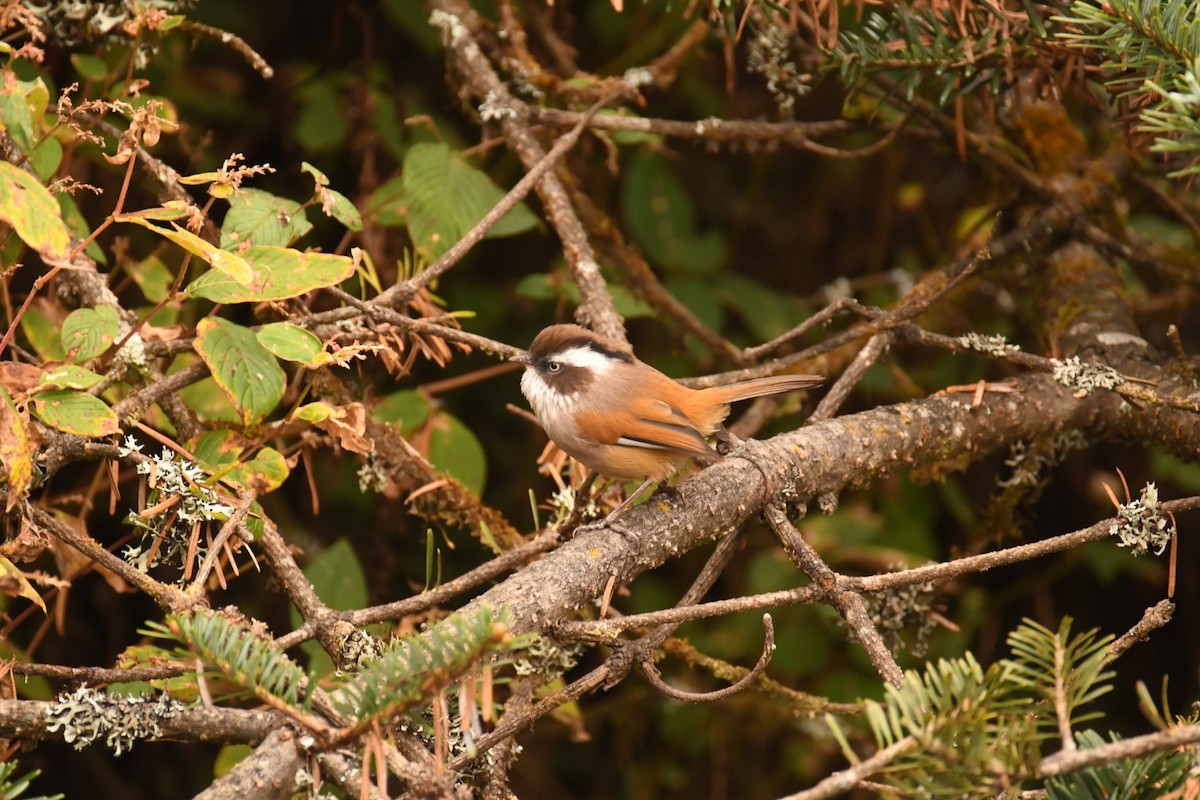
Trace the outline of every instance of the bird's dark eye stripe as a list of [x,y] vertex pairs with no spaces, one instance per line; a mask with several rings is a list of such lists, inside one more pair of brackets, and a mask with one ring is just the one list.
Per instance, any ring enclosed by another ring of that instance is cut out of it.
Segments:
[[633,355],[627,351],[604,347],[602,344],[593,340],[589,340],[583,343],[587,347],[610,358],[628,363],[632,363],[634,359]]

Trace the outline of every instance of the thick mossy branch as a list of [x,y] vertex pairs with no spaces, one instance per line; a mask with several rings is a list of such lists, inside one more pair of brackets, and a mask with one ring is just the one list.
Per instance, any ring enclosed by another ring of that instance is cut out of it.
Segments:
[[485,606],[472,615],[453,614],[426,633],[405,638],[394,643],[378,658],[356,673],[334,698],[338,710],[356,722],[354,729],[362,729],[377,720],[386,720],[429,702],[435,693],[449,685],[483,657],[497,649],[510,639],[504,613],[496,614]]

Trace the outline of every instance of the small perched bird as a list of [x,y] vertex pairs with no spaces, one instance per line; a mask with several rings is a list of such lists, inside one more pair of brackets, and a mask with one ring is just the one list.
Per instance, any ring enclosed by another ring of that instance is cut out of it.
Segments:
[[816,386],[825,380],[817,375],[780,375],[704,389],[690,389],[639,360],[630,351],[578,325],[560,324],[545,328],[536,336],[527,352],[509,359],[525,365],[520,387],[549,437],[568,454],[592,470],[608,477],[645,479],[643,484],[606,518],[607,523],[653,482],[661,481],[692,460],[706,465],[720,458],[706,438],[719,430],[732,402]]

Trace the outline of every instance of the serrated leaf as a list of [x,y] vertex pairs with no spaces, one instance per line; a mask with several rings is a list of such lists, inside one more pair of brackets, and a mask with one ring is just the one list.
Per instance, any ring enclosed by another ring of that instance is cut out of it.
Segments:
[[61,215],[58,203],[48,190],[31,175],[10,163],[0,160],[0,219],[12,226],[19,238],[50,262],[58,262],[66,259],[70,251],[70,236]]
[[14,581],[17,587],[16,595],[27,598],[33,602],[46,614],[47,608],[40,595],[28,580],[23,572],[12,563],[7,557],[0,555],[0,580],[6,579]]
[[29,429],[29,421],[26,413],[18,410],[9,392],[0,386],[0,464],[5,470],[6,496],[6,511],[11,512],[19,500],[24,496],[32,482],[34,449]]
[[197,325],[196,351],[208,366],[216,383],[239,410],[243,423],[249,425],[257,424],[279,404],[285,388],[285,374],[274,357],[257,340],[253,332],[246,328],[220,318],[208,317]]
[[291,249],[276,247],[252,247],[242,253],[254,273],[249,281],[234,280],[225,275],[211,272],[201,276],[190,284],[185,292],[188,297],[199,297],[222,303],[259,302],[295,297],[317,289],[335,285],[347,279],[354,273],[356,262],[352,258],[321,253],[304,253]]
[[86,390],[99,383],[104,379],[101,375],[81,367],[71,364],[63,364],[41,374],[40,385],[43,389],[63,389]]
[[111,408],[100,399],[91,395],[71,390],[55,390],[35,395],[31,402],[32,412],[46,425],[61,431],[82,436],[97,437],[120,433],[118,418]]
[[319,338],[308,330],[289,323],[280,322],[264,325],[256,334],[259,343],[277,357],[284,360],[306,364],[310,364],[323,350],[323,344]]
[[242,257],[216,247],[196,235],[172,222],[170,228],[154,225],[145,218],[138,216],[121,216],[117,220],[139,225],[160,235],[199,257],[221,273],[236,281],[249,282],[253,277],[250,265]]
[[301,204],[258,189],[243,189],[230,199],[230,205],[221,228],[221,247],[232,250],[248,245],[287,247],[310,231],[312,227]]
[[[408,199],[408,227],[410,236],[421,253],[431,261],[439,256],[460,239],[502,199],[505,193],[484,173],[472,166],[447,145],[440,143],[419,143],[410,148],[405,155],[402,176]],[[488,238],[514,235],[537,227],[539,221],[524,203],[519,203],[488,232]]]
[[102,354],[113,344],[120,330],[120,316],[113,306],[102,305],[94,308],[79,308],[69,314],[63,323],[61,333],[61,342],[64,349],[78,361],[85,362]]

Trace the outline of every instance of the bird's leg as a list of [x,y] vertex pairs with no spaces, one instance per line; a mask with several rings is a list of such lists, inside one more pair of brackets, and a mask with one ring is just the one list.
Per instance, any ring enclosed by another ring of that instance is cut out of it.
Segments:
[[724,426],[720,426],[714,433],[713,436],[717,443],[716,448],[717,452],[723,457],[728,455],[744,445],[742,440]]
[[637,489],[632,492],[611,512],[604,519],[582,525],[574,529],[576,533],[604,528],[611,528],[624,535],[629,535],[629,530],[614,524],[617,517],[623,512],[651,485],[656,482],[654,478],[647,478]]

